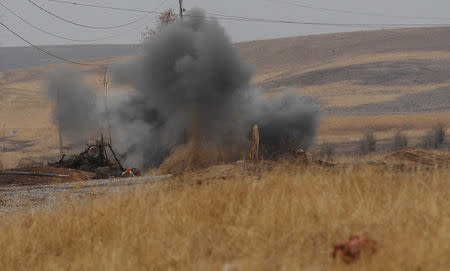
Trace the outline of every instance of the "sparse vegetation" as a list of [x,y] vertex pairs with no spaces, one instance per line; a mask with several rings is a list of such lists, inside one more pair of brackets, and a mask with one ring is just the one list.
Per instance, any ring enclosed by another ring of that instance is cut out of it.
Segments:
[[396,132],[394,136],[393,144],[392,148],[394,152],[395,151],[401,150],[407,148],[408,144],[408,139],[406,135],[403,131],[400,130]]
[[[91,198],[86,198],[82,201],[61,203],[58,207],[9,214],[0,222],[0,265],[3,270],[60,270],[69,268],[73,270],[223,270],[224,266],[232,265],[237,270],[346,270],[353,268],[357,270],[448,270],[450,249],[448,239],[450,226],[447,214],[450,207],[449,170],[420,171],[413,174],[394,171],[380,171],[371,167],[355,169],[297,169],[282,167],[263,172],[260,179],[250,176],[213,180],[197,186],[190,174],[166,184],[152,185],[145,188]],[[334,244],[348,239],[351,234],[366,235],[377,241],[381,247],[371,258],[363,254],[361,259],[350,266],[330,257]]]
[[360,149],[361,153],[366,154],[373,152],[376,150],[376,139],[373,130],[369,129],[371,130],[367,130],[363,137],[360,141]]
[[178,17],[178,16],[175,12],[175,10],[171,8],[172,9],[168,9],[165,11],[158,17],[156,29],[151,28],[147,26],[145,30],[141,35],[142,39],[145,40],[151,39],[159,33],[160,33],[163,28],[169,25],[174,23]]
[[445,137],[446,129],[443,124],[440,122],[434,126],[422,139],[422,142],[420,143],[420,147],[431,149],[437,149],[444,143]]

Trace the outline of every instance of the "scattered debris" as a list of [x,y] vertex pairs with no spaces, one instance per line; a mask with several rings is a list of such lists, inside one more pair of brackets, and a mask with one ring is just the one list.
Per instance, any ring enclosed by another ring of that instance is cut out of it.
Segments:
[[295,162],[298,163],[305,164],[305,165],[309,164],[313,161],[312,156],[312,154],[306,152],[300,147],[302,146],[298,146],[295,148],[291,149],[290,154],[290,159]]
[[[91,145],[88,145],[84,151],[76,155],[72,155],[67,158],[64,154],[58,162],[49,164],[51,166],[61,168],[68,168],[81,170],[95,173],[94,179],[104,179],[112,177],[110,176],[118,177],[122,176],[122,172],[125,170],[118,159],[111,145],[107,143],[105,143],[102,136],[100,140],[97,140],[95,144]],[[109,152],[114,159],[112,160],[109,158],[108,154]],[[133,173],[137,176],[136,172]]]
[[362,252],[368,254],[366,255],[371,255],[375,253],[377,249],[377,242],[373,239],[369,237],[362,237],[354,235],[351,235],[347,242],[339,243],[335,244],[333,250],[332,257],[336,259],[338,251],[342,251],[342,258],[344,262],[348,264],[352,263],[357,260],[360,256]]
[[0,206],[7,206],[10,201],[10,200],[6,198],[0,197]]
[[131,169],[127,168],[123,173],[122,171],[121,177],[128,177],[126,178],[131,177],[135,177],[135,175]]

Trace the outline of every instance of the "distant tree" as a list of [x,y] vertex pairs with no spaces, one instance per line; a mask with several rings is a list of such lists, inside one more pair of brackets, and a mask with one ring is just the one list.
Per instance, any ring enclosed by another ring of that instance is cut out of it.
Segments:
[[442,123],[439,123],[433,127],[422,139],[421,143],[418,145],[421,147],[431,149],[437,149],[443,144],[445,139],[446,129]]
[[393,146],[392,147],[393,151],[398,151],[407,148],[408,144],[408,140],[406,135],[400,130],[396,132],[394,136]]
[[363,137],[360,141],[360,149],[363,154],[368,154],[366,153],[374,152],[376,149],[376,139],[373,131],[371,130],[367,130]]
[[151,28],[147,26],[144,32],[140,33],[143,40],[147,40],[151,39],[157,35],[163,29],[167,26],[174,23],[178,17],[178,15],[176,14],[174,9],[168,9],[162,13],[158,18],[158,20],[156,28]]

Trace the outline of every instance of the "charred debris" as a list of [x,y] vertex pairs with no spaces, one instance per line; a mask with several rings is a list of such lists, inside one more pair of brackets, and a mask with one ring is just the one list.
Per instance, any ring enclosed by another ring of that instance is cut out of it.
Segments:
[[99,140],[96,140],[95,144],[87,144],[83,151],[78,154],[67,156],[63,154],[58,162],[50,163],[49,166],[60,168],[67,168],[92,172],[96,173],[94,179],[104,179],[112,177],[128,177],[138,175],[140,175],[138,169],[134,168],[130,170],[123,167],[111,144],[104,141],[103,134]]

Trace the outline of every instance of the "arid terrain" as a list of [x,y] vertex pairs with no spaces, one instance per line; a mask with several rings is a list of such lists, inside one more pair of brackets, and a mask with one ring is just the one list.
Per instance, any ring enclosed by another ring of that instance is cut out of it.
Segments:
[[[255,270],[450,270],[450,203],[449,134],[438,151],[414,148],[437,123],[450,128],[450,27],[342,33],[247,42],[234,45],[254,68],[253,86],[268,99],[287,92],[313,97],[320,106],[321,116],[317,145],[312,148],[310,160],[291,160],[223,163],[202,169],[189,168],[185,172],[162,176],[161,169],[143,172],[144,177],[113,179],[89,180],[94,175],[80,170],[56,169],[46,173],[69,174],[70,179],[3,175],[0,180],[0,270],[215,270],[232,271]],[[0,50],[0,169],[20,168],[24,171],[34,171],[59,158],[57,127],[52,123],[52,105],[45,93],[46,74],[66,64],[49,63],[48,58],[31,53],[29,63],[24,59],[15,64],[3,62],[11,47]],[[72,49],[72,58],[104,65],[127,59],[130,47],[110,48],[99,55],[86,46],[78,48],[50,47],[60,54]],[[103,68],[83,67],[90,84],[96,88],[98,98],[104,99]],[[375,153],[362,155],[359,141],[368,130],[372,130],[377,141]],[[407,137],[409,150],[393,151],[394,134],[401,130]],[[346,252],[344,243],[353,235],[371,240],[369,249],[361,243]],[[323,157],[319,154],[327,143],[333,146],[333,157]],[[65,153],[80,152],[65,141]],[[109,81],[109,91],[118,91],[119,86]],[[333,247],[344,247],[333,259]],[[344,253],[354,255],[347,263]]]
[[[429,129],[439,121],[450,127],[450,52],[449,47],[450,27],[438,28],[387,30],[332,34],[251,42],[236,44],[239,50],[254,67],[254,84],[269,98],[288,91],[314,97],[320,103],[322,115],[318,143],[326,142],[339,143],[338,149],[351,156],[358,151],[358,141],[366,129],[373,129],[379,141],[380,150],[389,151],[390,140],[398,129],[406,129],[411,145],[415,146]],[[59,65],[50,65],[17,70],[13,69],[0,73],[0,114],[1,146],[5,151],[1,153],[3,166],[8,168],[17,166],[21,160],[25,164],[27,158],[56,159],[58,152],[57,132],[50,115],[51,105],[44,93],[43,88],[47,73]],[[91,74],[90,81],[98,90],[98,97],[103,96],[103,74],[100,68],[82,68]],[[108,47],[107,54],[111,56],[116,49],[118,57],[133,48],[121,47]],[[82,47],[72,55],[83,60],[82,53],[92,51],[90,47]],[[90,61],[97,64],[113,63],[124,57]],[[60,47],[57,52],[70,52],[75,49]],[[4,54],[10,48],[2,48]],[[37,58],[30,66],[36,65]]]

